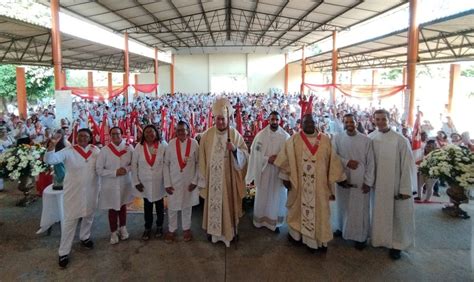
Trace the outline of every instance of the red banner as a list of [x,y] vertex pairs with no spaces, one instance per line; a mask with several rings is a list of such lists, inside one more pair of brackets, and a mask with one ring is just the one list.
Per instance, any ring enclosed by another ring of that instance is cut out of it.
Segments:
[[68,86],[62,87],[62,90],[71,90],[72,94],[88,100],[97,100],[102,101],[107,99],[111,99],[124,93],[126,89],[130,86],[134,87],[138,92],[148,93],[155,92],[159,84],[130,84],[123,86],[113,86],[110,92],[107,86],[95,87],[74,87]]
[[355,85],[331,84],[312,84],[306,83],[303,85],[314,91],[321,90],[328,90],[333,87],[339,90],[343,94],[347,96],[352,98],[365,99],[377,99],[384,98],[395,95],[405,89],[406,85],[389,86]]

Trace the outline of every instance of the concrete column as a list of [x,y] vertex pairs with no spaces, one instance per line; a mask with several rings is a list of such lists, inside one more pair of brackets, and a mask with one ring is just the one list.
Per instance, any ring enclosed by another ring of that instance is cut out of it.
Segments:
[[305,76],[306,68],[305,48],[305,46],[304,45],[302,48],[302,62],[301,67],[302,65],[301,72],[302,80],[300,90],[301,95],[305,94],[304,93]]
[[451,114],[453,110],[453,101],[454,93],[457,92],[457,83],[459,79],[460,75],[460,65],[458,64],[451,64],[450,67],[450,74],[449,87],[448,106],[448,113]]
[[413,126],[414,122],[414,115],[416,96],[416,67],[418,56],[418,47],[419,29],[417,21],[417,0],[409,0],[409,25],[408,42],[407,65],[407,69],[408,73],[407,78],[407,87],[409,91],[409,100],[408,119],[407,121],[409,126]]
[[175,75],[174,71],[175,65],[175,56],[173,53],[171,59],[172,59],[170,67],[170,89],[171,95],[174,95],[175,91]]
[[90,71],[86,74],[88,74],[88,92],[89,96],[92,96],[94,94],[93,91],[94,84],[93,81],[93,73],[94,72]]
[[23,67],[16,67],[16,76],[17,92],[18,110],[20,118],[26,120],[27,116],[27,104],[26,87],[25,72],[25,68]]
[[108,91],[109,95],[111,95],[113,90],[112,76],[112,72],[108,72],[107,78],[108,86]]
[[59,90],[63,87],[62,66],[61,40],[59,21],[59,0],[51,0],[50,2],[52,23],[51,28],[51,45],[53,58],[54,72],[55,86],[55,90]]
[[288,53],[285,53],[285,61],[284,78],[284,94],[288,94],[288,88],[289,72],[288,57]]
[[[336,41],[337,33],[338,32],[334,31],[332,33],[332,41],[333,45],[332,54],[332,83],[334,86],[337,82],[337,72],[338,58],[338,54],[336,46]],[[335,89],[333,86],[331,93],[331,102],[334,106],[336,100],[335,93]]]
[[124,55],[124,73],[125,71],[123,83],[124,87],[126,87],[124,92],[125,100],[125,104],[128,104],[128,99],[129,71],[129,58],[128,39],[128,34],[126,31],[124,37],[125,43],[124,41],[125,46]]
[[[154,56],[155,54],[154,63],[154,83],[157,84],[158,84],[158,79],[159,69],[158,62],[158,50],[155,46],[154,51]],[[157,98],[158,96],[158,85],[155,92],[156,96]]]

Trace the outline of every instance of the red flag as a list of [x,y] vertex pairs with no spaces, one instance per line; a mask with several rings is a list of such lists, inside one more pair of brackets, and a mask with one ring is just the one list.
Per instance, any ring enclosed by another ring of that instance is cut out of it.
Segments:
[[208,120],[206,126],[207,129],[211,127],[212,127],[213,123],[213,117],[211,109],[209,109],[208,118]]
[[242,135],[243,135],[242,118],[241,111],[242,105],[241,107],[240,103],[235,106],[236,112],[236,128],[238,132]]
[[93,143],[100,142],[100,131],[101,131],[99,127],[95,121],[89,111],[88,116],[88,118],[91,130],[92,130],[93,136]]
[[261,110],[257,116],[257,123],[255,136],[262,128],[264,119],[263,118],[263,114]]
[[108,113],[104,113],[103,115],[102,122],[100,130],[100,143],[104,146],[108,145],[110,141],[109,130],[107,114]]
[[194,112],[191,113],[190,124],[190,134],[191,138],[194,138],[196,133],[195,131],[194,118]]
[[421,161],[423,158],[423,153],[421,147],[422,142],[421,139],[421,129],[420,118],[421,114],[422,113],[418,112],[416,118],[413,129],[412,136],[412,149],[415,160],[417,162]]
[[75,145],[77,142],[77,138],[78,124],[76,123],[73,128],[71,133],[68,139],[69,142],[73,145]]
[[300,98],[298,104],[300,105],[301,109],[300,119],[302,123],[302,119],[306,111],[306,107],[308,103],[308,102],[303,100],[303,95],[300,95]]
[[305,110],[305,113],[303,114],[312,114],[313,112],[313,95],[311,95],[308,102],[307,103]]
[[162,107],[161,110],[161,127],[160,125],[162,132],[162,137],[166,140],[168,140],[168,136],[167,119],[166,121],[167,113],[167,109],[164,107]]
[[175,120],[173,114],[170,119],[169,133],[168,137],[167,142],[176,136],[174,136],[175,134],[175,127],[174,129],[175,125],[174,124]]

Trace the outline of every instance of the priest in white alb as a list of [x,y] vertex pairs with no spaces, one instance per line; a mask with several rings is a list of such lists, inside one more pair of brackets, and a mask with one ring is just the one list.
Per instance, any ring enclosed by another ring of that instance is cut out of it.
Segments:
[[332,140],[335,151],[341,159],[348,180],[336,186],[336,220],[335,224],[336,234],[341,235],[346,240],[350,240],[355,241],[355,247],[360,250],[365,248],[370,229],[370,189],[373,185],[374,181],[374,156],[371,139],[357,131],[357,123],[353,114],[346,114],[343,118],[343,123],[345,132],[336,134]]
[[229,127],[229,120],[233,113],[233,110],[227,98],[220,97],[216,99],[212,107],[212,113],[214,117],[215,125],[204,132],[201,138],[199,149],[199,160],[200,178],[199,187],[202,187],[201,194],[205,201],[204,205],[203,220],[202,226],[206,231],[208,235],[208,239],[214,243],[222,240],[228,248],[233,239],[238,237],[238,226],[240,218],[242,215],[242,202],[245,192],[245,177],[248,154],[248,150],[243,138],[236,129]]
[[181,220],[183,232],[183,240],[186,242],[192,240],[191,223],[192,211],[192,207],[199,204],[199,192],[196,188],[199,176],[198,163],[199,146],[196,140],[192,139],[189,135],[190,131],[189,125],[183,121],[178,121],[176,128],[176,137],[169,142],[165,155],[164,167],[163,171],[164,177],[164,183],[167,194],[168,214],[168,223],[169,229],[165,236],[165,242],[170,243],[176,241],[176,231],[178,228],[178,212],[181,212]]
[[401,257],[401,251],[405,250],[414,245],[414,211],[412,193],[416,187],[417,183],[416,172],[416,166],[409,141],[402,135],[392,130],[388,125],[390,115],[388,111],[382,109],[374,112],[374,118],[377,129],[368,136],[373,140],[373,145],[375,157],[375,181],[373,193],[372,229],[371,238],[372,245],[376,247],[385,247],[390,249],[389,255],[392,259],[397,260]]
[[286,211],[287,191],[282,181],[279,177],[280,169],[273,164],[276,157],[283,147],[286,141],[290,138],[289,134],[280,127],[279,123],[281,119],[279,113],[275,111],[270,113],[269,118],[269,125],[257,134],[251,146],[250,155],[246,179],[247,184],[254,182],[256,189],[256,194],[253,212],[253,223],[257,228],[264,227],[279,233],[279,228],[284,222]]
[[284,148],[278,155],[274,164],[282,169],[280,176],[283,180],[285,186],[289,189],[287,205],[288,210],[287,221],[289,229],[289,241],[294,242],[301,242],[307,246],[311,252],[320,251],[324,253],[327,251],[327,243],[333,238],[333,234],[330,221],[330,207],[329,202],[333,195],[331,187],[333,183],[345,180],[345,175],[339,158],[333,150],[331,142],[328,136],[316,130],[315,122],[311,113],[312,104],[302,119],[302,131],[292,136],[285,144]]

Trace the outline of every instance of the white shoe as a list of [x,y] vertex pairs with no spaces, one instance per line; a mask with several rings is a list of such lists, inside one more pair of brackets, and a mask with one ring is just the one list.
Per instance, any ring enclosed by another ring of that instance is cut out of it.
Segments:
[[129,234],[126,228],[126,226],[122,226],[121,228],[120,226],[120,239],[123,240],[127,240],[129,238]]
[[111,233],[110,244],[114,245],[115,244],[119,243],[119,241],[118,232],[116,231]]

